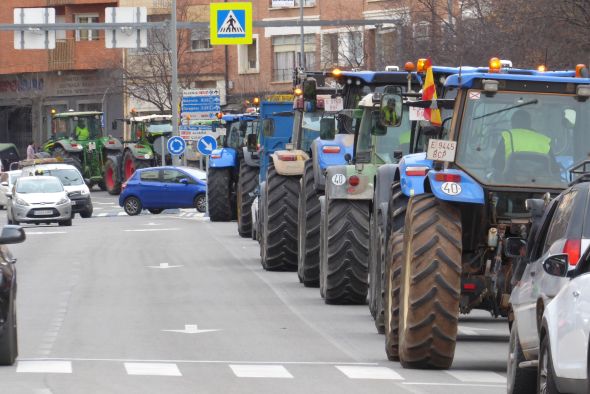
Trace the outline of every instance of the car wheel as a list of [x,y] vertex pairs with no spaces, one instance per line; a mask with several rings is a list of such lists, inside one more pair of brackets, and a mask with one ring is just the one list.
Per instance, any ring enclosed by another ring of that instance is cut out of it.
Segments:
[[133,216],[138,215],[141,213],[142,207],[141,201],[137,198],[135,197],[127,197],[124,202],[124,210],[129,216]]
[[69,219],[64,221],[58,222],[59,226],[72,226],[72,220],[71,218]]
[[14,297],[11,297],[9,302],[7,318],[5,322],[5,327],[0,333],[0,365],[13,365],[18,354],[17,326],[16,317],[16,306],[14,302]]
[[194,205],[198,212],[202,213],[206,212],[207,206],[206,195],[204,194],[200,194],[195,197],[194,201]]
[[91,218],[93,213],[93,207],[91,206],[88,207],[83,211],[80,212],[80,216],[83,218]]
[[152,214],[159,214],[163,212],[163,209],[148,209],[148,211]]
[[522,362],[527,361],[524,356],[519,339],[516,325],[513,325],[510,334],[509,351],[507,367],[507,394],[532,394],[536,393],[536,372],[534,369],[524,368],[519,368],[519,364]]
[[544,394],[559,394],[555,381],[555,374],[554,372],[548,335],[545,335],[542,340],[540,349],[539,362],[537,377],[537,382],[538,392]]

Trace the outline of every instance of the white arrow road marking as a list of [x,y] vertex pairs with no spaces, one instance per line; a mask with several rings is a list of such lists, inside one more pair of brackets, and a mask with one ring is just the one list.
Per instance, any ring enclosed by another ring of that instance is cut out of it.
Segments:
[[169,265],[169,263],[160,263],[159,266],[148,266],[149,268],[162,269],[175,268],[179,267],[183,267],[183,265]]
[[218,329],[209,329],[201,330],[197,328],[199,327],[195,324],[196,325],[185,325],[185,329],[181,330],[173,330],[175,329],[169,330],[163,330],[161,331],[170,332],[175,332],[189,334],[195,334],[208,332],[221,331]]

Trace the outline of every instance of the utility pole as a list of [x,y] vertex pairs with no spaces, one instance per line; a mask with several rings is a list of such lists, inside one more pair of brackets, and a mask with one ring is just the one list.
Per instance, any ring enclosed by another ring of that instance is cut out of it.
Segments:
[[[177,41],[177,23],[176,0],[172,0],[171,5],[171,18],[169,34],[170,34],[171,68],[171,74],[172,78],[171,83],[171,110],[172,116],[173,136],[179,136],[179,117],[178,108],[179,104],[178,75],[178,64]],[[179,156],[172,155],[173,161],[172,165],[179,166],[180,164],[180,160]]]
[[300,29],[300,39],[301,43],[300,56],[300,60],[299,65],[301,69],[301,70],[305,70],[306,65],[305,62],[305,37],[303,21],[304,21],[304,1],[306,0],[299,0],[300,2],[300,20],[301,24]]

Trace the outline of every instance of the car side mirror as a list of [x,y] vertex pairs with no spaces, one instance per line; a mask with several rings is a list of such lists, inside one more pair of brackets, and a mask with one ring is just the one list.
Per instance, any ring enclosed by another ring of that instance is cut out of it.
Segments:
[[381,98],[379,122],[385,127],[398,127],[401,123],[403,112],[402,108],[403,100],[401,94],[393,93],[386,93]]
[[320,139],[325,140],[332,140],[335,138],[336,130],[336,122],[335,118],[331,117],[327,117],[320,120]]
[[26,236],[24,230],[20,226],[12,225],[7,225],[2,228],[0,235],[0,244],[12,244],[21,243],[26,240]]
[[402,159],[403,155],[403,151],[399,150],[395,150],[394,149],[393,154],[394,159],[398,161],[398,162]]
[[315,79],[313,78],[307,78],[303,83],[303,99],[306,101],[315,101],[317,97],[317,83]]
[[257,135],[255,134],[249,134],[248,136],[247,134],[246,143],[248,152],[256,152],[258,149],[258,144]]
[[524,257],[526,251],[526,247],[527,243],[524,239],[517,237],[507,237],[504,242],[504,253],[507,257],[512,258],[517,258]]
[[557,254],[559,255],[554,255],[547,258],[543,263],[543,268],[545,272],[551,275],[561,277],[566,277],[568,273],[569,261],[568,254]]
[[183,178],[178,181],[182,184],[186,184],[185,185],[189,184],[189,180],[187,178]]
[[8,182],[4,181],[5,182],[1,182],[0,185],[8,187],[6,186],[8,186]]

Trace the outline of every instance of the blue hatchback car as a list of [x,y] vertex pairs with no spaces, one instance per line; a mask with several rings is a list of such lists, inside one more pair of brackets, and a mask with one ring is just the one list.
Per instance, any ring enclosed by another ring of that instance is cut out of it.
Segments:
[[139,215],[142,210],[146,209],[153,214],[160,214],[164,209],[179,208],[195,208],[200,212],[206,212],[206,173],[199,169],[188,167],[155,167],[136,170],[134,174],[122,185],[122,191],[119,197],[119,204],[129,216]]

